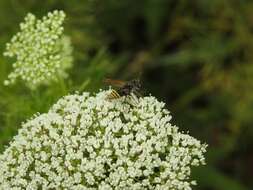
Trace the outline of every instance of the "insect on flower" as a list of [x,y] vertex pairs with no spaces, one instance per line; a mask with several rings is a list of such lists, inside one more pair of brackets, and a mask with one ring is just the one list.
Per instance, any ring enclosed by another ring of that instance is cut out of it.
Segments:
[[104,83],[105,83],[118,88],[118,90],[117,91],[113,89],[111,93],[108,95],[108,99],[116,99],[121,97],[122,96],[135,96],[140,97],[141,95],[141,83],[139,79],[135,79],[128,81],[117,80],[111,79],[104,79]]

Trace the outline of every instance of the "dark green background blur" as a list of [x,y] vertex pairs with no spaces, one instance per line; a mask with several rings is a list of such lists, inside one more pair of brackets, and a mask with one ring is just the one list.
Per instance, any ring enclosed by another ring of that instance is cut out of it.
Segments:
[[0,147],[1,153],[17,131],[23,121],[29,118],[36,112],[46,112],[55,101],[62,96],[75,91],[88,91],[95,92],[102,88],[108,88],[101,82],[104,77],[128,80],[139,76],[143,82],[146,95],[150,93],[165,102],[173,117],[173,123],[177,125],[183,130],[209,144],[207,155],[207,166],[193,169],[193,176],[198,182],[198,186],[193,189],[210,190],[248,190],[253,189],[253,46],[253,1],[247,0],[88,0],[67,1],[47,0],[43,1],[29,0],[0,0],[0,52],[4,52],[5,44],[19,29],[19,24],[27,13],[31,12],[40,17],[50,11],[57,9],[64,10],[67,16],[65,23],[65,33],[71,37],[74,48],[74,67],[69,71],[70,77],[64,81],[41,87],[34,91],[29,90],[22,82],[10,87],[6,87],[2,84],[7,75],[11,70],[11,65],[13,61],[0,55]]

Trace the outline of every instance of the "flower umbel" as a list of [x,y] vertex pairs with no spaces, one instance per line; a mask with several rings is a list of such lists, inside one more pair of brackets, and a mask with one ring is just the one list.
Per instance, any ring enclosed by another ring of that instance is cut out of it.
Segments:
[[132,104],[127,97],[108,101],[107,96],[110,91],[102,91],[94,96],[84,93],[80,95],[70,95],[61,99],[52,107],[48,113],[38,115],[22,125],[18,134],[0,157],[0,189],[76,189],[87,189],[115,190],[127,189],[188,190],[196,183],[190,179],[191,168],[205,163],[203,154],[206,150],[206,145],[187,134],[179,132],[177,127],[170,124],[171,117],[169,113],[164,107],[164,103],[158,101],[152,96],[139,98],[137,104]]
[[67,41],[63,35],[63,29],[62,25],[66,14],[62,11],[56,11],[48,13],[48,15],[43,17],[41,20],[37,19],[34,15],[30,13],[25,17],[24,22],[20,24],[20,31],[12,38],[10,43],[7,43],[6,48],[4,55],[11,57],[16,57],[16,61],[13,65],[14,70],[9,74],[8,78],[5,82],[5,85],[13,84],[18,78],[23,80],[28,86],[33,88],[37,86],[42,83],[47,83],[55,79],[63,73],[66,68],[62,65],[71,65],[72,61],[71,52],[70,54],[71,44]]

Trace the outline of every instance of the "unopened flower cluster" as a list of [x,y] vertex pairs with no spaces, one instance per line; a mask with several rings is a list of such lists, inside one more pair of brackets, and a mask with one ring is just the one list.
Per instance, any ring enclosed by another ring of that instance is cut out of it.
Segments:
[[170,123],[171,117],[169,113],[164,107],[164,103],[158,101],[152,96],[139,98],[134,101],[128,97],[123,97],[119,99],[108,99],[109,90],[100,92],[93,96],[88,93],[69,95],[61,99],[52,107],[48,113],[37,115],[30,120],[23,124],[18,134],[0,157],[0,189],[24,189],[31,190],[42,189],[103,190],[126,190],[130,189],[135,190],[149,189],[164,190],[189,190],[197,182],[190,180],[191,168],[205,163],[203,154],[206,150],[206,145],[187,134],[179,132],[178,128]]
[[62,25],[66,14],[62,11],[57,11],[49,12],[47,16],[44,16],[41,20],[36,18],[33,14],[29,13],[25,18],[23,23],[20,24],[20,31],[12,38],[10,43],[7,43],[6,48],[4,55],[10,57],[15,57],[16,60],[13,64],[13,71],[8,75],[8,79],[4,82],[6,86],[7,85],[15,83],[16,80],[19,79],[23,80],[29,87],[35,87],[41,84],[50,82],[58,77],[62,77],[66,76],[65,70],[71,66],[72,60],[71,53],[72,51],[70,42],[68,38],[64,37],[63,33],[63,29]]

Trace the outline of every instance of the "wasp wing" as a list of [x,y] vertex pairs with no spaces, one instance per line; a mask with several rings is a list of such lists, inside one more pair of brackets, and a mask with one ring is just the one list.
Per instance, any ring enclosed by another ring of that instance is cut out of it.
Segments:
[[122,87],[126,84],[126,82],[121,80],[116,80],[107,78],[103,80],[103,82],[109,85],[121,88]]

